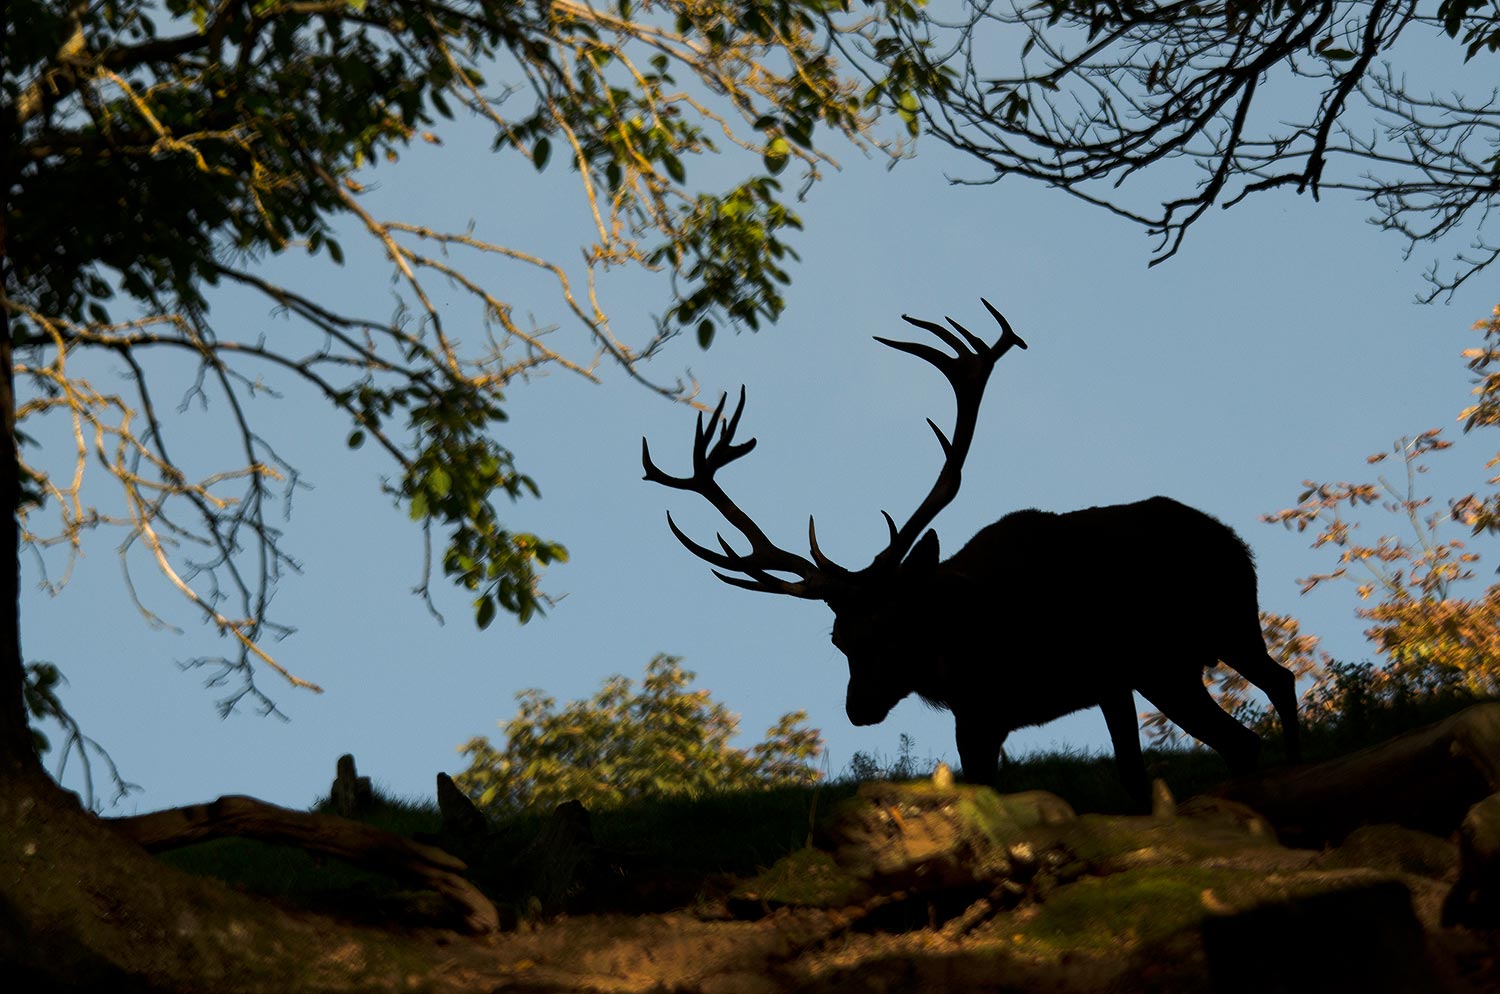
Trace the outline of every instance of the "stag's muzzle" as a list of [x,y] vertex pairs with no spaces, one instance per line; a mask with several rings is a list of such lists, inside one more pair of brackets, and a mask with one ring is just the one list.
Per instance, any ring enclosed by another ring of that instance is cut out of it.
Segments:
[[853,725],[861,727],[878,724],[886,718],[899,699],[887,702],[876,702],[859,700],[851,693],[846,698],[846,714]]

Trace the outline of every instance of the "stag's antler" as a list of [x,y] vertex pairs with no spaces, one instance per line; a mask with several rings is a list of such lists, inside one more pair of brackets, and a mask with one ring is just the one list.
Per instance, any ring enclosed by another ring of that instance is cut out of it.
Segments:
[[905,524],[899,530],[890,515],[882,510],[890,532],[890,543],[872,562],[869,570],[884,570],[898,565],[938,513],[954,499],[960,486],[962,467],[971,445],[983,394],[995,364],[1015,345],[1026,350],[1027,344],[1013,330],[1003,315],[984,298],[981,302],[1002,327],[1001,338],[993,345],[988,345],[950,317],[945,319],[962,339],[936,323],[904,315],[903,320],[932,333],[958,354],[951,356],[928,345],[874,337],[883,344],[918,357],[936,367],[949,381],[955,394],[957,410],[955,427],[951,441],[931,419],[927,420],[945,453],[945,462],[931,490]]
[[[721,535],[716,535],[722,554],[698,544],[684,534],[668,513],[668,526],[679,541],[695,555],[720,568],[745,575],[737,578],[714,570],[719,579],[743,588],[825,600],[857,584],[857,575],[830,560],[819,550],[813,518],[809,519],[810,560],[777,547],[727,495],[713,478],[719,469],[753,450],[755,439],[740,443],[732,441],[746,402],[743,386],[737,407],[721,428],[719,439],[710,444],[714,426],[722,421],[727,395],[723,395],[706,425],[702,413],[698,415],[693,452],[693,474],[688,477],[671,477],[653,464],[645,438],[641,448],[646,480],[702,495],[751,543],[748,555],[737,554]],[[928,418],[947,458],[935,484],[906,524],[898,528],[890,515],[882,511],[890,532],[890,542],[865,572],[883,571],[898,565],[933,518],[953,499],[959,488],[962,465],[970,447],[984,389],[996,362],[1013,346],[1028,347],[987,299],[981,301],[1002,327],[1001,339],[991,347],[951,318],[946,319],[961,338],[935,323],[902,315],[907,322],[930,331],[958,354],[951,356],[929,345],[876,338],[879,342],[922,359],[941,371],[953,387],[957,403],[957,416],[952,441]],[[801,579],[789,581],[773,573],[791,574]]]
[[[705,496],[724,518],[748,539],[752,548],[748,555],[737,554],[721,535],[716,535],[723,554],[699,545],[679,529],[668,512],[667,521],[674,536],[694,554],[719,568],[745,574],[744,578],[713,571],[720,580],[748,589],[787,594],[808,599],[826,599],[847,577],[849,572],[824,556],[818,545],[813,521],[809,519],[809,539],[812,561],[777,547],[741,508],[733,502],[714,479],[714,474],[725,465],[749,453],[756,444],[755,438],[739,444],[732,441],[747,399],[743,386],[737,407],[721,429],[719,439],[710,446],[713,427],[721,421],[728,394],[722,395],[706,426],[701,411],[698,416],[693,449],[693,474],[689,477],[675,477],[662,472],[651,459],[646,438],[642,439],[642,459],[646,480]],[[772,571],[792,574],[801,578],[795,582],[772,575]]]

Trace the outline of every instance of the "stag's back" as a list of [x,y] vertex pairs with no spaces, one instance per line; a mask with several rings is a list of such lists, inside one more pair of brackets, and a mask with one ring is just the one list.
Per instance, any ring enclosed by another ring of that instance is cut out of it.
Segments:
[[[1057,513],[1034,510],[1016,511],[984,529],[944,565],[945,574],[976,591],[1017,623],[1027,626],[1066,625],[1074,637],[1090,637],[1101,624],[1137,631],[1155,625],[1170,626],[1182,635],[1219,632],[1256,618],[1256,578],[1250,550],[1233,530],[1210,515],[1160,495],[1143,501]],[[1118,639],[1125,633],[1118,629],[1098,636]]]

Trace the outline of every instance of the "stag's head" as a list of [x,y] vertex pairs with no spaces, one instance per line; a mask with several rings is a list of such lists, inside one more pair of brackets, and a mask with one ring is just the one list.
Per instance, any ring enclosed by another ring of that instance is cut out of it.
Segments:
[[850,669],[846,698],[846,715],[856,727],[881,723],[898,702],[915,690],[914,667],[932,663],[931,627],[912,620],[933,617],[935,604],[941,596],[937,588],[938,544],[936,533],[928,530],[905,559],[891,568],[861,571],[845,591],[827,597],[827,602],[836,615],[830,636],[835,647],[845,655]]
[[894,706],[914,689],[912,671],[923,663],[922,626],[911,623],[929,600],[942,596],[934,584],[938,562],[938,536],[927,526],[958,493],[963,463],[972,442],[982,396],[995,363],[1013,347],[1027,348],[1005,319],[986,299],[983,304],[1001,326],[1002,336],[991,346],[949,317],[949,327],[904,315],[904,321],[933,333],[955,355],[926,344],[875,338],[883,344],[922,359],[941,371],[953,388],[958,409],[952,439],[928,419],[946,457],[935,484],[904,525],[900,526],[883,510],[890,541],[863,570],[848,570],[833,561],[820,550],[813,519],[809,519],[809,558],[779,548],[727,495],[713,477],[720,468],[752,451],[756,440],[733,441],[746,401],[743,387],[734,412],[725,420],[726,394],[706,422],[700,413],[695,434],[692,476],[672,477],[655,466],[644,438],[642,456],[646,480],[700,494],[749,542],[750,551],[740,554],[721,536],[716,536],[721,552],[702,546],[683,533],[668,514],[669,529],[686,548],[716,567],[715,576],[727,583],[753,590],[826,601],[835,613],[832,641],[847,657],[851,671],[845,710],[855,726],[880,723]]

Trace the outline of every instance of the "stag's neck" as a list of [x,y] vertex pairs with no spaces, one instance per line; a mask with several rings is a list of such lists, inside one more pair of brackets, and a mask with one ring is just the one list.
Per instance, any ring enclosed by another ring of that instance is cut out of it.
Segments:
[[946,656],[940,654],[920,662],[916,668],[912,689],[927,705],[944,710],[951,710],[956,700],[960,699],[962,681],[956,680]]

